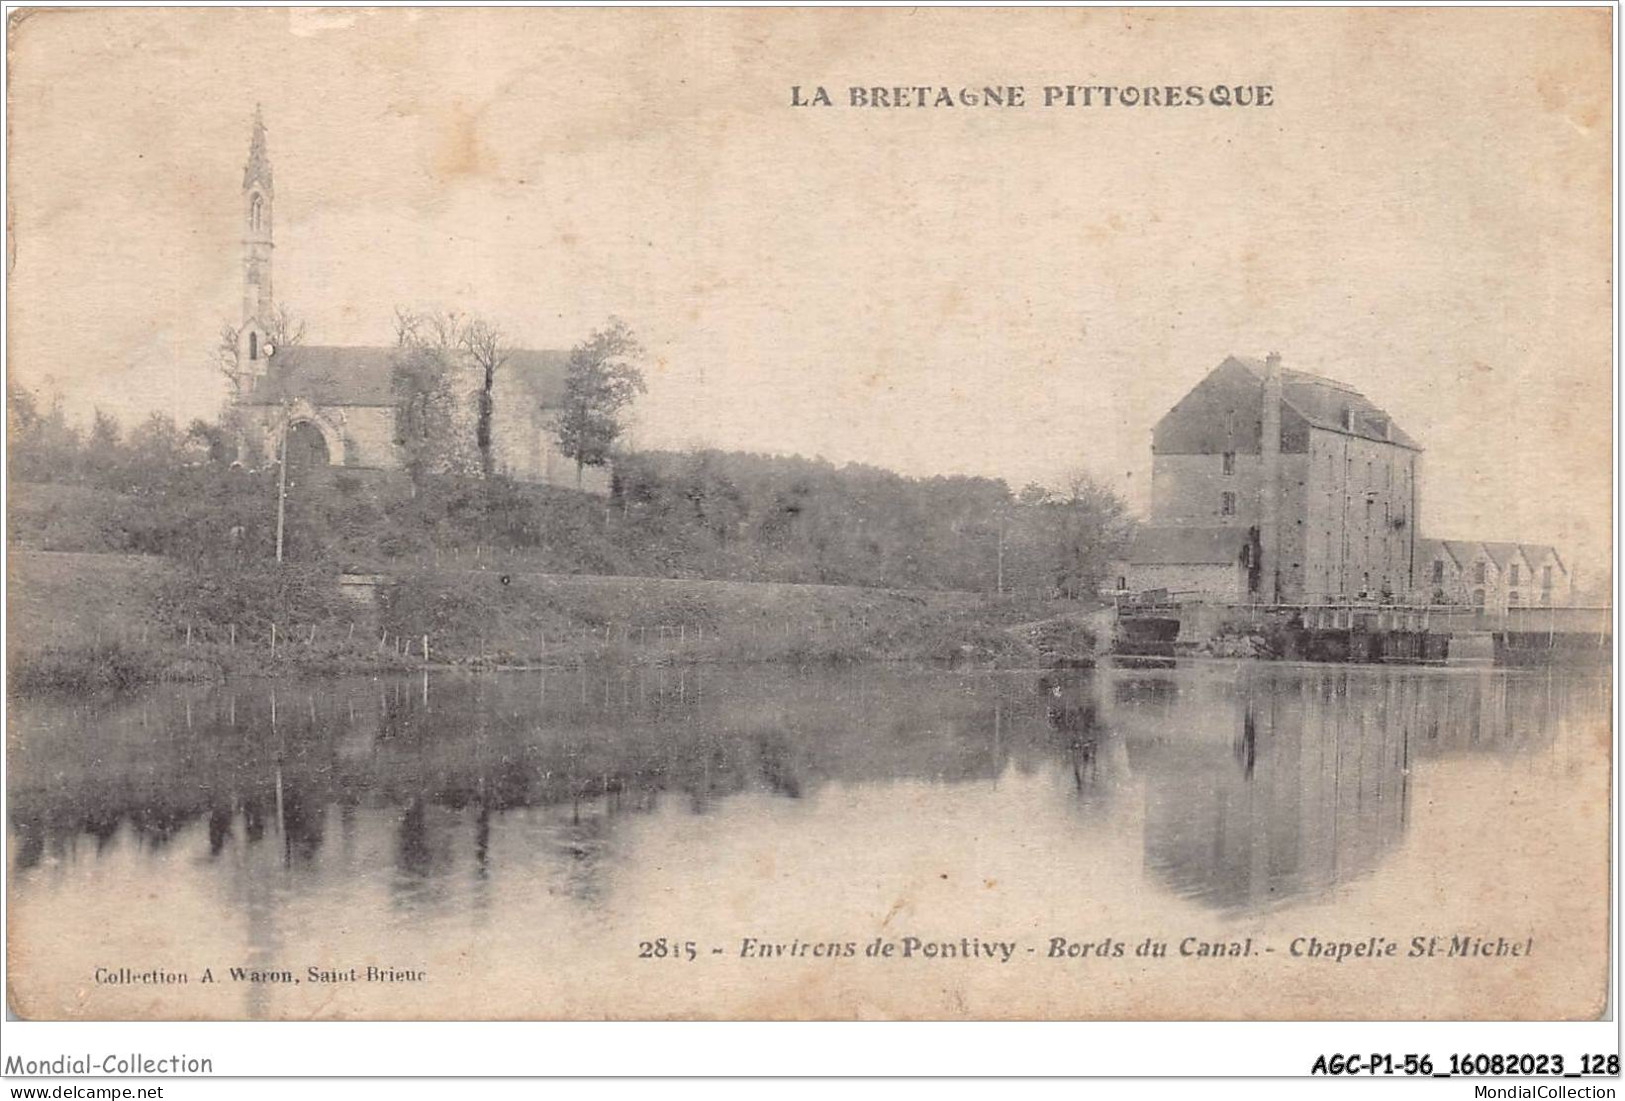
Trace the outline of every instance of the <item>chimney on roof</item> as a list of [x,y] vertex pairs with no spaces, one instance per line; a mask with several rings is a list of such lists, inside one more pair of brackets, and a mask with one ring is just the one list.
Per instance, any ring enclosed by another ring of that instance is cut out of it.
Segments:
[[1259,517],[1260,565],[1260,588],[1256,599],[1273,605],[1279,601],[1280,491],[1281,410],[1282,400],[1281,355],[1271,351],[1266,357],[1262,395],[1260,452],[1261,458],[1261,478]]

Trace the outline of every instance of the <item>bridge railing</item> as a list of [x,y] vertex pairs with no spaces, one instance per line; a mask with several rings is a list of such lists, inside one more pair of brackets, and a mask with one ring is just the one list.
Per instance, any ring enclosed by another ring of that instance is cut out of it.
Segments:
[[1557,607],[1539,606],[1517,607],[1500,612],[1469,605],[1454,605],[1351,602],[1269,605],[1211,601],[1186,601],[1222,609],[1236,618],[1277,619],[1284,614],[1293,616],[1305,627],[1324,629],[1409,630],[1444,632],[1588,633],[1609,634],[1612,628],[1612,609],[1607,607]]

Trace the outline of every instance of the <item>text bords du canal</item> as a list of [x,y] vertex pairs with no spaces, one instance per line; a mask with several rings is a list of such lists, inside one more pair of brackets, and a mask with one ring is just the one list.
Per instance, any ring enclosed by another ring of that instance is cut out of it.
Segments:
[[970,108],[1021,109],[1032,107],[1056,109],[1111,108],[1237,108],[1275,106],[1275,87],[1269,84],[1189,83],[1130,84],[1046,84],[1033,93],[1024,85],[914,85],[893,83],[889,84],[851,85],[832,91],[824,85],[791,85],[789,93],[789,107],[908,109],[941,109]]
[[1371,936],[1357,940],[1324,939],[1317,936],[1293,936],[1281,950],[1254,937],[1235,939],[1132,937],[1076,938],[1052,935],[1035,944],[970,936],[958,938],[876,937],[868,941],[741,938],[736,956],[745,959],[823,958],[827,959],[980,960],[1007,964],[1018,958],[1069,959],[1157,959],[1177,957],[1220,960],[1285,954],[1292,958],[1336,963],[1401,959],[1518,959],[1533,953],[1533,938],[1457,934],[1453,935],[1419,935],[1406,938]]

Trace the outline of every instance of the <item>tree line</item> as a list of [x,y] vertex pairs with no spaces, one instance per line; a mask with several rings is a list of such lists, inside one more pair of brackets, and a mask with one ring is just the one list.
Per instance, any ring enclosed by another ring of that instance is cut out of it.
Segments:
[[[413,476],[336,468],[318,480],[296,481],[287,498],[290,559],[348,569],[390,569],[436,561],[474,563],[479,552],[509,556],[518,567],[546,571],[969,590],[1087,595],[1100,586],[1131,534],[1132,519],[1123,498],[1081,472],[1057,487],[1030,485],[1015,493],[1002,480],[974,477],[911,478],[873,466],[714,450],[628,452],[614,457],[609,500],[480,473],[474,435],[462,470],[420,470]],[[200,419],[182,428],[157,412],[128,429],[102,410],[85,427],[69,421],[60,404],[8,382],[11,469],[14,482],[80,487],[79,492],[15,493],[11,522],[16,540],[49,549],[151,553],[191,560],[254,562],[274,555],[275,468],[239,465],[230,425]]]

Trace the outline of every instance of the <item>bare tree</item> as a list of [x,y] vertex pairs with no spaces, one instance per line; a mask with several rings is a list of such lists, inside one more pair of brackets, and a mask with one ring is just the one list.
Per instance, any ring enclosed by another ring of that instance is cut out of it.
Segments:
[[497,372],[507,360],[511,350],[501,329],[491,323],[479,318],[470,318],[457,329],[457,339],[460,346],[482,373],[482,382],[478,397],[476,425],[476,443],[479,453],[481,477],[490,477],[494,469],[492,441],[493,392]]
[[398,346],[433,347],[450,353],[458,349],[463,320],[457,313],[440,310],[418,310],[397,306],[395,310],[395,326]]
[[[221,326],[214,354],[214,365],[231,383],[233,397],[241,394],[243,381],[250,373],[243,366],[241,359],[242,326],[226,323]],[[276,304],[266,322],[265,339],[273,354],[286,355],[305,341],[306,325],[284,304]]]
[[306,332],[305,322],[297,317],[283,304],[277,304],[267,322],[266,341],[272,347],[274,354],[285,354],[304,343]]

